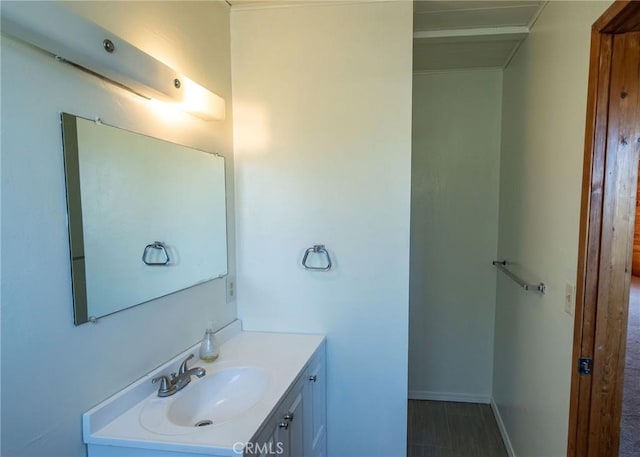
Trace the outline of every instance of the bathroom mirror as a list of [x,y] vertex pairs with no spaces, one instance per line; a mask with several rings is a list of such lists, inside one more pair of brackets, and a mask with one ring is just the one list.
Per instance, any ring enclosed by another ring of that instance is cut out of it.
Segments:
[[63,113],[62,121],[74,310],[74,323],[78,325],[227,274],[227,254],[224,158],[219,156]]

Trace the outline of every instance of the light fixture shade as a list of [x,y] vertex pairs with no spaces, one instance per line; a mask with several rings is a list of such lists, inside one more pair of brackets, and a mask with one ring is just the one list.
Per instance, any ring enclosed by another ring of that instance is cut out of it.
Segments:
[[2,2],[0,6],[2,33],[6,33],[31,44],[67,61],[117,83],[147,98],[176,104],[183,110],[208,120],[223,120],[225,116],[225,100],[194,82],[121,38],[76,14],[57,2]]

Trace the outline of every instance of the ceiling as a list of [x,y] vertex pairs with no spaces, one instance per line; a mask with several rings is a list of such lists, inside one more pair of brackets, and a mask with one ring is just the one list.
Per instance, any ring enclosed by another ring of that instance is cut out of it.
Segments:
[[496,1],[474,0],[470,1],[456,0],[414,0],[414,72],[450,69],[479,68],[502,68],[506,65],[528,33],[545,4],[545,1]]
[[[414,0],[414,35],[413,66],[414,72],[454,69],[477,68],[502,68],[506,65],[528,33],[547,1],[511,0]],[[247,8],[281,6],[328,2],[328,0],[225,0],[235,8]],[[354,0],[333,0],[334,3],[354,3]]]

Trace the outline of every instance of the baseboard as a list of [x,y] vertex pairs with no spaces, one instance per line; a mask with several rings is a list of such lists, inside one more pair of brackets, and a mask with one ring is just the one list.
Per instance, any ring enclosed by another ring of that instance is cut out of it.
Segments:
[[516,457],[516,455],[511,442],[507,431],[503,421],[500,414],[499,409],[493,397],[492,397],[490,402],[491,408],[493,412],[506,449],[509,457]]
[[489,396],[475,394],[463,393],[441,392],[428,391],[410,390],[408,393],[408,398],[414,400],[421,400],[444,401],[470,403],[478,403],[489,404],[491,399]]

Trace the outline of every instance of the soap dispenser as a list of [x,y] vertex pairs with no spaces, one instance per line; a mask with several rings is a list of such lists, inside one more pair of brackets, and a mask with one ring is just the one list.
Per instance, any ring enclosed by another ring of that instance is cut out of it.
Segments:
[[199,355],[200,359],[206,362],[213,362],[218,358],[219,354],[219,348],[216,340],[215,335],[213,328],[213,323],[209,320],[208,325],[201,344],[199,351]]

